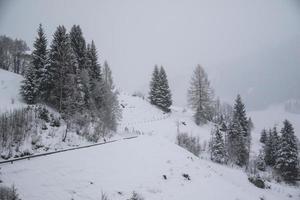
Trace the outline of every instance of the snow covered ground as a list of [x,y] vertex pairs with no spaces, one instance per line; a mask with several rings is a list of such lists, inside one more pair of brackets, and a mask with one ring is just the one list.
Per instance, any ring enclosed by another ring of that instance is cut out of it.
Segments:
[[12,109],[19,108],[26,105],[24,102],[23,103],[19,94],[20,88],[20,84],[23,79],[23,77],[19,75],[0,69],[0,113],[3,112],[7,111]]
[[[210,200],[214,199],[247,200],[258,200],[262,197],[271,200],[299,199],[300,195],[299,188],[287,187],[276,184],[272,184],[271,189],[259,189],[248,182],[246,174],[239,170],[229,168],[199,159],[183,149],[169,141],[157,136],[140,136],[139,138],[130,140],[125,140],[118,142],[95,147],[38,158],[30,160],[26,160],[1,166],[3,181],[7,184],[15,184],[24,200],[36,200],[45,199],[49,200],[84,199],[99,200],[102,191],[108,194],[111,199],[118,199],[123,200],[128,199],[134,190],[145,198],[153,200],[164,199],[180,200],[185,199],[193,200],[200,199]],[[186,179],[181,175],[185,173],[189,175],[191,180]],[[163,175],[167,175],[167,180],[163,180]]]
[[[114,143],[68,152],[16,162],[12,164],[5,164],[0,166],[0,178],[5,185],[15,184],[23,200],[38,200],[43,199],[48,200],[71,199],[76,200],[99,199],[102,191],[108,194],[112,200],[123,199],[128,199],[134,190],[147,199],[179,200],[186,199],[203,199],[248,200],[264,198],[266,200],[300,199],[300,189],[282,184],[270,183],[271,189],[258,189],[247,180],[247,176],[242,170],[216,164],[209,161],[197,158],[174,143],[178,131],[200,137],[201,145],[205,146],[210,137],[211,125],[199,127],[193,122],[192,113],[189,109],[173,106],[171,115],[164,113],[141,98],[122,93],[119,97],[123,112],[123,118],[119,126],[116,138],[137,134],[140,136],[136,139],[119,141]],[[255,129],[252,135],[253,148],[256,153],[260,146],[258,142],[261,129],[265,127],[269,128],[278,123],[280,128],[283,120],[287,118],[294,124],[296,132],[300,138],[300,115],[286,113],[282,107],[278,106],[262,111],[249,112],[254,123]],[[6,71],[0,70],[0,107],[2,111],[21,107],[26,105],[20,100],[19,88],[22,77]],[[60,143],[61,137],[48,138],[44,136],[44,143],[55,148],[67,148]],[[70,136],[67,146],[88,144],[83,140]],[[190,175],[191,181],[187,180],[182,176],[183,172]],[[167,175],[167,180],[163,180],[163,175]],[[56,134],[64,131],[60,130]]]

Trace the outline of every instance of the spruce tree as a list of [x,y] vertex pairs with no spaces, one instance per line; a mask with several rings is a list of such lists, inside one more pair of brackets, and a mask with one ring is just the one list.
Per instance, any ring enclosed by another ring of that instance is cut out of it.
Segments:
[[23,82],[21,89],[21,94],[26,102],[30,104],[32,104],[36,103],[39,99],[43,99],[44,93],[43,91],[47,90],[47,87],[43,79],[45,71],[45,67],[47,63],[47,41],[41,24],[40,24],[37,33],[38,31],[38,36],[37,36],[33,45],[34,49],[32,53],[32,59],[30,65],[30,67],[26,70],[25,75],[25,79]]
[[213,129],[211,144],[211,160],[218,163],[224,163],[225,161],[226,152],[225,151],[224,141],[223,138],[222,133],[219,129],[218,127],[215,127],[214,131]]
[[87,60],[86,55],[87,57],[86,43],[81,29],[79,25],[73,25],[70,32],[70,41],[76,63],[75,69],[76,79],[76,86],[79,93],[77,100],[77,104],[81,110],[84,106],[85,104],[85,108],[88,108],[89,100],[88,102],[89,97],[88,82],[87,78],[88,74],[87,64]]
[[286,119],[283,123],[284,126],[281,130],[280,144],[277,152],[277,156],[276,160],[275,167],[278,170],[282,177],[288,181],[292,181],[298,174],[299,158],[297,145],[296,138],[292,124],[287,120]]
[[245,164],[247,164],[249,160],[250,149],[251,139],[250,130],[247,117],[244,103],[243,103],[240,95],[237,95],[234,106],[233,117],[234,121],[238,121],[239,125],[240,125],[241,129],[239,132],[240,135],[243,140],[242,144],[245,146],[241,148],[244,150],[246,150],[242,152],[246,154],[241,157],[245,158]]
[[77,96],[78,94],[76,88],[76,73],[75,75],[76,67],[76,61],[72,49],[69,37],[64,26],[59,26],[54,34],[51,46],[49,58],[50,60],[49,70],[51,70],[50,77],[50,83],[52,86],[51,95],[48,102],[56,108],[62,113],[67,116],[72,115],[75,111],[77,106],[76,103]]
[[151,104],[153,105],[157,105],[158,98],[160,94],[158,93],[160,93],[159,86],[159,69],[157,65],[155,65],[152,75],[152,80],[151,78],[150,86],[149,99]]
[[210,85],[207,75],[203,68],[199,65],[197,65],[197,66],[192,77],[190,87],[188,91],[188,102],[190,106],[194,111],[195,113],[194,117],[197,124],[197,125],[206,124],[207,122],[212,120],[213,116],[213,91]]
[[156,105],[164,111],[166,112],[170,112],[170,107],[172,104],[172,98],[171,93],[168,82],[166,73],[163,67],[161,65],[159,73],[159,85],[158,89],[159,91],[157,100]]
[[247,149],[243,135],[243,129],[238,119],[234,118],[229,127],[227,135],[227,146],[228,156],[231,161],[232,162],[240,166],[245,166],[248,162],[249,153]]
[[260,140],[261,143],[265,144],[267,140],[267,133],[266,129],[263,129],[261,133]]
[[36,86],[36,81],[35,76],[34,69],[32,65],[30,65],[27,69],[25,73],[25,76],[23,81],[22,82],[21,88],[20,92],[24,100],[29,104],[34,104],[36,101],[38,88]]
[[265,153],[265,161],[267,165],[273,167],[275,164],[277,156],[277,152],[279,143],[279,138],[278,133],[276,127],[274,127],[272,131],[272,129],[269,130],[269,134],[265,143],[264,149]]
[[47,97],[45,97],[45,93],[47,93],[47,86],[44,81],[44,76],[48,60],[47,41],[46,36],[45,34],[42,26],[40,23],[38,30],[38,35],[33,45],[34,49],[32,53],[32,60],[33,72],[35,77],[37,90],[37,95],[39,99],[43,100]]

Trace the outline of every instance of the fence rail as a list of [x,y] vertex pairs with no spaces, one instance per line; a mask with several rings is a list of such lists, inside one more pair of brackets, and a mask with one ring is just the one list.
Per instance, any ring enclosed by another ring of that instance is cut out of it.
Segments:
[[63,152],[70,151],[87,148],[97,146],[111,143],[116,142],[122,140],[127,140],[136,138],[139,136],[130,136],[132,137],[127,137],[119,139],[109,141],[105,142],[98,143],[82,146],[69,148],[55,151],[44,153],[36,154],[28,156],[19,157],[19,158],[10,159],[2,161],[0,161],[0,165],[8,163],[14,164],[12,163],[15,162],[28,159],[28,160],[32,158],[45,156],[53,154],[61,153]]

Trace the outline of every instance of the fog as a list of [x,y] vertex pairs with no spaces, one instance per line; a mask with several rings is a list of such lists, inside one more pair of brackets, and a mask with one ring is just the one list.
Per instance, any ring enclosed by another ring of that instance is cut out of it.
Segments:
[[141,91],[147,94],[152,71],[155,64],[163,65],[167,72],[170,86],[172,90],[174,103],[178,105],[186,105],[186,93],[193,70],[197,64],[201,64],[207,72],[217,95],[222,99],[231,102],[238,92],[245,99],[248,109],[255,109],[262,108],[270,104],[282,102],[288,99],[300,97],[300,2],[296,0],[254,0],[250,1],[230,0],[213,1],[209,0],[153,0],[149,1],[137,0],[122,1],[112,0],[87,0],[83,1],[67,0],[47,0],[43,1],[35,0],[2,0],[0,4],[0,33],[11,37],[24,39],[31,48],[35,37],[38,24],[42,23],[48,36],[49,44],[53,33],[58,25],[64,24],[69,30],[73,24],[78,24],[82,27],[85,38],[89,41],[94,40],[98,49],[100,62],[108,61],[112,69],[117,87],[129,93],[136,91]]

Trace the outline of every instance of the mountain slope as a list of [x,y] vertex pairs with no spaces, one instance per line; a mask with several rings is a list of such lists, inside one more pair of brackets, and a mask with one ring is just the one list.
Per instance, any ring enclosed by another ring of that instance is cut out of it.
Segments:
[[3,112],[7,111],[12,109],[19,108],[26,105],[21,99],[20,94],[19,94],[21,82],[23,79],[23,77],[17,74],[0,69],[0,113]]
[[[25,160],[12,164],[2,165],[3,182],[11,184],[15,184],[24,200],[35,200],[46,199],[50,200],[81,199],[89,199],[94,200],[99,199],[102,191],[106,193],[113,199],[128,199],[133,191],[135,191],[147,199],[155,200],[164,199],[180,200],[185,199],[195,200],[200,198],[208,200],[213,199],[237,199],[250,200],[262,198],[276,200],[293,199],[288,197],[289,193],[295,199],[299,198],[299,191],[295,188],[286,188],[276,185],[272,190],[265,190],[259,189],[247,181],[246,175],[240,170],[232,169],[199,159],[188,152],[167,140],[154,136],[140,136],[138,139],[126,140],[101,146],[39,158],[33,159],[29,161]],[[181,175],[184,173],[188,174],[192,180],[187,180]],[[167,175],[167,180],[163,180],[163,175]]]

